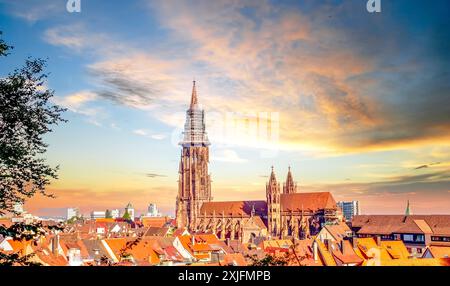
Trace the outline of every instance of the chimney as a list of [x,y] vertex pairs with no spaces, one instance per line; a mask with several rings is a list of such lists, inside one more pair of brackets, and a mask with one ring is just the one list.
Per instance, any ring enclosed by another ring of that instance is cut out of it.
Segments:
[[57,234],[53,237],[52,242],[52,251],[53,255],[58,256],[59,252],[59,235]]
[[313,257],[316,262],[318,261],[318,246],[316,240],[314,240],[312,245],[313,249]]
[[381,246],[381,236],[379,236],[377,235],[375,239],[376,241],[377,246]]
[[194,245],[195,245],[195,238],[193,234],[191,237],[191,244]]

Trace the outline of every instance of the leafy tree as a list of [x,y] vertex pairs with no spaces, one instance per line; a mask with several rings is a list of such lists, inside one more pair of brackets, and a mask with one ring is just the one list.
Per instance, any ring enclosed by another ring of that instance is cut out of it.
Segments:
[[105,212],[105,218],[112,218],[112,214],[111,210],[107,209]]
[[123,216],[123,219],[127,220],[131,220],[131,217],[129,213],[128,214],[128,210],[125,210],[125,212]]
[[[46,186],[50,184],[50,179],[57,179],[57,167],[51,168],[41,156],[46,152],[47,146],[44,142],[42,137],[52,131],[51,126],[65,121],[60,115],[66,110],[51,103],[50,98],[54,95],[53,91],[46,88],[45,83],[47,75],[44,71],[46,60],[28,58],[23,67],[15,70],[4,77],[0,78],[0,215],[7,213],[15,213],[14,204],[22,202],[38,193],[51,197],[46,191]],[[29,240],[41,235],[45,229],[41,224],[18,224],[8,228],[0,224],[0,235],[12,237],[17,240]],[[4,255],[0,256],[0,265],[7,265],[16,264],[25,265],[22,259],[18,259],[17,255]],[[7,56],[12,47],[0,39],[0,57]]]

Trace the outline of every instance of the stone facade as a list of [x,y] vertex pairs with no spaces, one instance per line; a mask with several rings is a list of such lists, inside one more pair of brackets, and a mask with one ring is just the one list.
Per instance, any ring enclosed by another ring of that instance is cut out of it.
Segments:
[[186,227],[192,232],[199,232],[214,233],[221,239],[241,240],[243,242],[252,242],[261,237],[284,238],[305,239],[318,233],[324,224],[335,224],[338,220],[338,208],[330,192],[304,193],[297,192],[297,184],[294,182],[290,167],[284,184],[282,193],[273,168],[266,186],[266,201],[247,201],[213,202],[211,194],[211,180],[208,172],[209,156],[209,142],[206,134],[204,118],[204,112],[198,105],[196,87],[194,82],[190,107],[187,112],[182,145],[181,159],[179,169],[179,181],[178,194],[176,202],[176,219],[178,227]]
[[181,157],[179,168],[178,195],[176,201],[176,215],[177,225],[179,228],[184,227],[191,229],[195,228],[198,221],[198,217],[202,203],[211,201],[211,182],[208,170],[209,158],[209,141],[206,133],[204,119],[204,111],[199,107],[195,83],[194,80],[190,107],[186,114],[186,121],[183,140],[180,144],[182,146]]

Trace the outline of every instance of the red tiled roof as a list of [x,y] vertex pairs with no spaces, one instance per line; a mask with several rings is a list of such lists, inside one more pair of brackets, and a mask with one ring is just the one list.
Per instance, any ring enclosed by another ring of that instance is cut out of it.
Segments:
[[221,265],[225,265],[242,266],[247,266],[247,263],[244,256],[240,253],[235,253],[231,254],[226,254],[221,262]]
[[450,235],[450,215],[411,215],[407,216],[403,215],[360,215],[354,217],[352,221],[352,228],[360,228],[357,234],[381,234],[404,233],[429,233],[430,229],[434,235]]
[[143,218],[142,219],[142,223],[144,227],[163,227],[165,224],[169,222],[169,218],[167,217],[145,217]]
[[225,201],[223,202],[207,202],[203,203],[200,212],[201,216],[202,215],[206,214],[207,216],[211,216],[215,214],[219,218],[222,214],[222,213],[226,216],[250,216],[253,206],[256,214],[261,214],[266,213],[267,205],[266,201]]
[[288,212],[292,211],[297,212],[301,212],[303,207],[303,211],[310,211],[315,212],[319,210],[328,209],[337,209],[336,203],[333,197],[330,192],[315,192],[313,193],[303,193],[285,194],[281,194],[280,198],[281,208],[282,211]]

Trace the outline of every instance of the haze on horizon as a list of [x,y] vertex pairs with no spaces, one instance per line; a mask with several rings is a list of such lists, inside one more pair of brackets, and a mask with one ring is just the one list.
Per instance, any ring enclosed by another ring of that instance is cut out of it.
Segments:
[[[81,1],[82,13],[67,13],[65,0],[18,1],[0,0],[0,29],[4,40],[15,47],[11,55],[1,61],[0,77],[22,65],[27,56],[48,58],[49,88],[55,89],[55,102],[67,108],[66,118],[69,122],[58,127],[46,139],[50,146],[46,156],[51,165],[60,165],[59,179],[48,188],[57,198],[35,197],[25,205],[26,210],[39,215],[54,215],[69,207],[79,207],[82,212],[122,208],[130,201],[140,213],[151,202],[156,202],[163,213],[174,214],[180,147],[177,142],[189,103],[193,78],[197,83],[199,100],[206,112],[207,129],[211,142],[212,193],[215,200],[265,199],[265,182],[273,164],[279,181],[284,181],[290,165],[300,192],[331,191],[336,200],[359,200],[364,214],[402,214],[409,199],[414,214],[450,214],[450,59],[449,2],[445,0],[418,3],[409,1],[382,1],[382,13],[368,14],[365,7],[367,1],[146,1]],[[278,139],[273,141],[253,137],[240,128],[263,114],[275,114],[278,119]],[[236,125],[233,134],[224,136],[224,123],[231,114]]]

